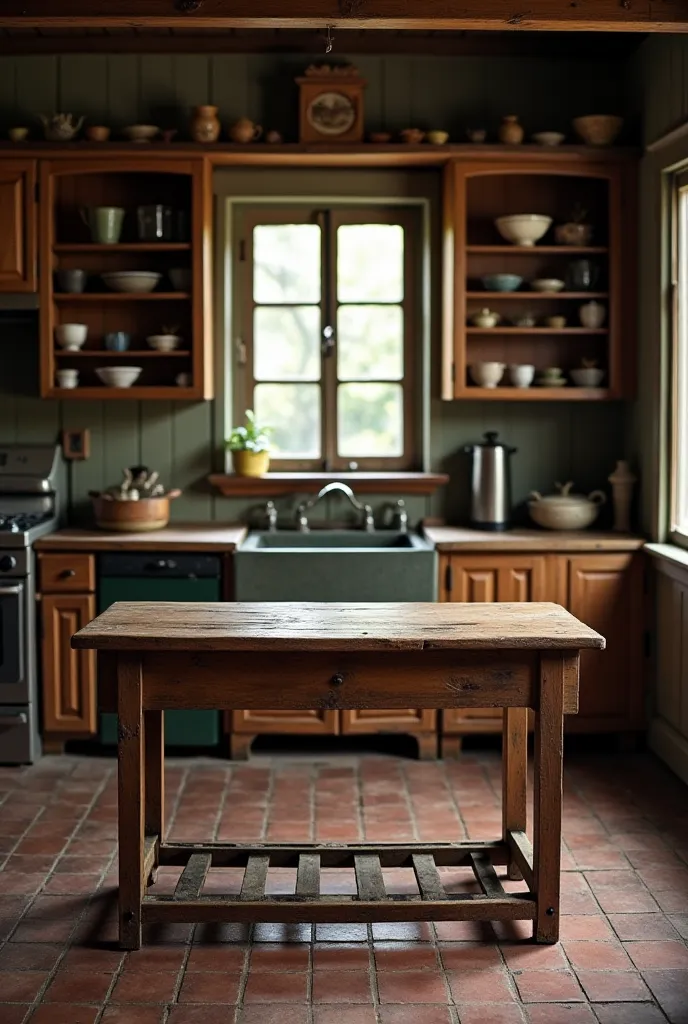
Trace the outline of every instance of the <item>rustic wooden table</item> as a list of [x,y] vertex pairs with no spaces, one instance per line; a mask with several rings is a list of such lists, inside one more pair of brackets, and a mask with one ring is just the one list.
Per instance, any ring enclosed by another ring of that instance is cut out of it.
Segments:
[[[580,649],[604,647],[604,639],[555,604],[364,604],[117,603],[73,636],[75,649],[97,649],[101,700],[116,707],[119,717],[119,942],[124,949],[140,948],[142,923],[230,921],[309,922],[530,919],[536,942],[556,943],[559,929],[563,714],[577,712]],[[401,708],[504,707],[503,756],[503,826],[501,838],[489,841],[388,844],[278,844],[164,843],[164,709],[350,709]],[[245,869],[240,893],[205,896],[203,888],[209,869],[232,866]],[[526,837],[528,708],[535,712],[534,845]],[[482,892],[456,895],[446,892],[437,866],[470,866]],[[320,868],[354,868],[357,895],[320,894]],[[383,868],[413,867],[418,887],[417,895],[388,893]],[[160,864],[184,867],[173,896],[146,893]],[[265,895],[269,867],[296,868],[295,893]],[[493,865],[506,864],[509,877],[525,879],[527,893],[506,893]]]

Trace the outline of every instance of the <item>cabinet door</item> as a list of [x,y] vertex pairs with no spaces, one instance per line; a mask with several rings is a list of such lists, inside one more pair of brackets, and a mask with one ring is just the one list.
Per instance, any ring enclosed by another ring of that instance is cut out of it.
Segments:
[[[544,556],[532,555],[497,555],[488,552],[484,554],[449,555],[442,558],[440,565],[440,593],[442,601],[486,602],[505,601],[510,602],[546,600],[546,561]],[[501,728],[502,711],[498,708],[465,708],[461,709],[445,709],[442,714],[443,732],[498,732]]]
[[374,733],[399,732],[432,732],[436,729],[437,712],[432,710],[410,709],[358,709],[340,712],[341,720],[341,730],[342,734],[363,733],[367,734]]
[[336,710],[236,710],[231,713],[231,731],[256,735],[260,733],[285,734],[323,734],[336,735],[339,731],[339,718]]
[[585,651],[581,653],[579,714],[570,718],[567,723],[570,728],[594,731],[641,728],[643,723],[642,669],[643,665],[642,566],[640,557],[629,554],[595,554],[568,557],[568,610],[579,619],[606,637],[607,645],[605,651]]
[[36,292],[36,241],[35,198],[36,166],[33,160],[0,160],[0,237],[2,241],[0,248],[0,292]]
[[440,595],[442,601],[473,602],[516,601],[537,601],[546,600],[546,562],[544,556],[532,555],[498,555],[488,553],[444,556],[440,562]]
[[70,735],[95,733],[97,704],[96,691],[96,659],[94,651],[75,651],[70,645],[72,635],[96,616],[95,596],[91,594],[60,595],[44,595],[41,602],[43,631],[42,645],[44,728],[46,733],[62,733]]

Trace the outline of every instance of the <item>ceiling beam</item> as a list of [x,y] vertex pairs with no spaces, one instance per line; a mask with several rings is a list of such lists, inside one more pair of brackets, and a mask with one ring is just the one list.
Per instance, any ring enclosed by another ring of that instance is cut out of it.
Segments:
[[454,0],[101,0],[96,4],[91,0],[2,0],[0,7],[0,28],[66,28],[71,29],[120,27],[143,28],[178,28],[183,24],[193,29],[248,28],[321,28],[327,23],[336,28],[444,30],[496,30],[666,32],[688,32],[688,0],[527,0],[470,0],[462,4]]

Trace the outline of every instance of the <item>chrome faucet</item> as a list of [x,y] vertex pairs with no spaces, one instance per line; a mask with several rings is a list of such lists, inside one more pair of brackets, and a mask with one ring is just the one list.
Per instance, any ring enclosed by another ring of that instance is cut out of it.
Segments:
[[268,531],[272,533],[277,531],[277,525],[278,515],[275,503],[270,499],[266,504],[265,511],[268,527]]
[[408,534],[408,513],[403,499],[400,499],[386,506],[384,517],[383,521],[385,525],[389,524],[392,528],[396,528],[401,534]]
[[375,528],[372,507],[357,500],[352,489],[347,485],[341,482],[332,482],[323,487],[315,497],[300,505],[297,510],[297,524],[299,532],[308,532],[310,528],[307,516],[307,512],[318,504],[321,499],[332,493],[341,493],[347,498],[354,509],[363,513],[362,526],[366,532],[372,532]]

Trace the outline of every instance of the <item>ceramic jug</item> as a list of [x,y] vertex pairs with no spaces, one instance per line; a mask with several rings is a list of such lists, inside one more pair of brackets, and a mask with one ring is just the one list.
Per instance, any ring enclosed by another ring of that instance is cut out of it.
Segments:
[[201,143],[212,143],[217,141],[221,129],[220,122],[217,116],[218,107],[210,105],[202,105],[194,108],[192,118],[190,125],[190,133],[193,141]]
[[261,126],[253,123],[250,119],[243,117],[232,124],[229,129],[229,134],[232,141],[236,143],[243,144],[258,140],[261,136],[263,130]]
[[101,206],[97,207],[84,207],[80,209],[80,215],[85,224],[89,227],[93,242],[100,244],[118,244],[121,234],[125,210],[119,207]]
[[518,115],[504,115],[498,134],[500,142],[511,145],[522,144],[524,136],[524,130],[518,120]]
[[56,113],[49,116],[42,114],[39,117],[44,127],[44,134],[47,141],[59,142],[68,141],[75,137],[84,122],[84,117],[82,116],[75,120],[71,113]]

